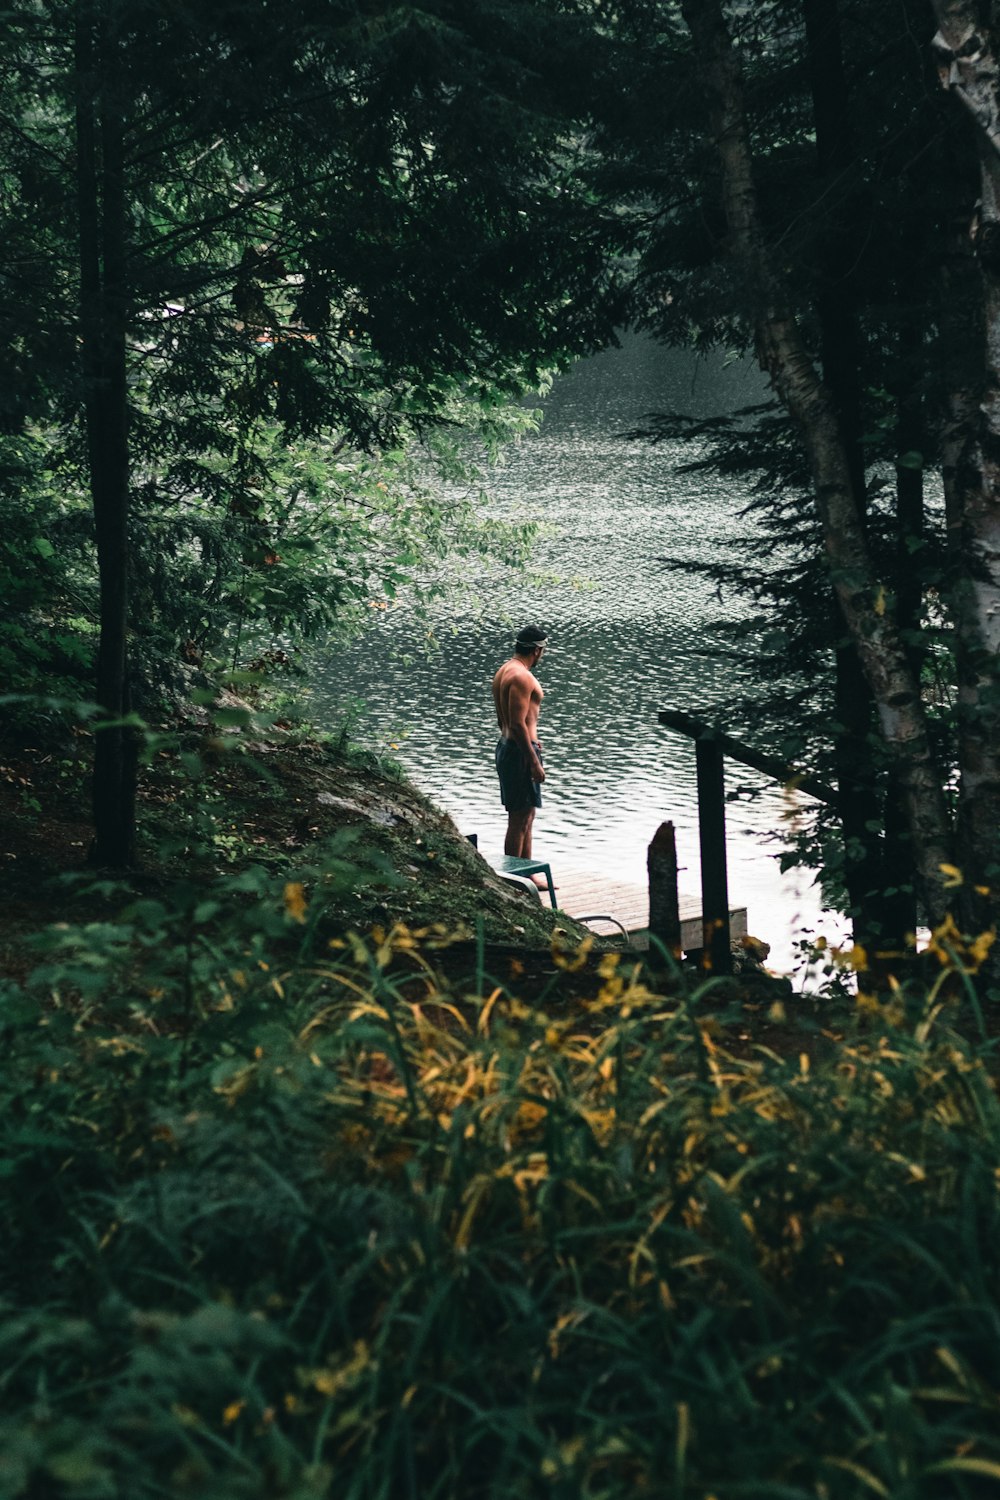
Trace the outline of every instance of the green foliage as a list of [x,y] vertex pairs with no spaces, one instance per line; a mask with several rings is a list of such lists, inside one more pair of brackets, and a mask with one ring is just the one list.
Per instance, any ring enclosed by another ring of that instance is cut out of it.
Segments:
[[142,539],[134,564],[134,606],[143,619],[143,649],[167,662],[186,653],[190,661],[222,656],[234,668],[276,646],[288,652],[321,633],[348,634],[401,596],[418,609],[445,586],[459,588],[455,559],[476,557],[479,571],[522,563],[533,533],[531,525],[490,518],[483,505],[486,462],[533,421],[533,413],[515,407],[496,413],[456,396],[449,406],[449,426],[419,436],[404,415],[395,448],[366,454],[332,437],[317,436],[290,444],[273,424],[256,424],[242,436],[237,462],[223,461],[208,451],[196,465],[188,454],[166,459],[137,494],[136,528]]
[[[705,648],[749,668],[747,689],[726,701],[725,722],[730,731],[835,785],[839,775],[832,732],[839,728],[836,703],[834,648],[847,640],[834,610],[820,527],[811,507],[809,475],[792,422],[772,400],[712,419],[660,413],[634,434],[655,443],[686,442],[692,455],[678,469],[737,481],[748,497],[739,519],[748,523],[734,556],[714,563],[662,558],[664,568],[695,574],[727,595],[741,597],[745,607],[737,618],[718,622]],[[931,735],[942,766],[955,766],[955,643],[943,617],[939,590],[947,569],[944,511],[936,489],[929,496],[920,541],[901,549],[891,483],[872,484],[867,517],[868,542],[882,578],[898,577],[902,567],[925,595],[918,626],[906,635],[919,660]],[[844,886],[845,842],[837,811],[817,803],[801,807],[776,839],[783,869],[802,866],[816,871],[829,905],[845,910],[849,905]],[[888,756],[878,734],[871,734],[866,746],[872,776],[884,797],[889,785]],[[752,783],[739,791],[749,797],[760,794]]]
[[[977,1497],[1000,1472],[997,1432],[1000,1113],[987,1070],[936,1004],[912,996],[865,1010],[833,1039],[805,1032],[786,1058],[760,1047],[730,1052],[708,989],[664,995],[609,955],[597,997],[573,1002],[571,975],[529,1007],[480,970],[454,993],[437,972],[444,932],[329,941],[323,925],[324,881],[352,878],[344,858],[333,870],[279,886],[253,871],[209,899],[137,900],[113,923],[53,930],[40,940],[40,966],[23,988],[7,983],[0,1002],[6,1060],[2,1093],[4,1366],[0,1496],[396,1497],[731,1497]],[[578,956],[555,950],[556,965],[572,971]]]
[[[0,21],[8,67],[0,84],[0,215],[8,248],[0,304],[0,348],[12,373],[0,409],[0,428],[22,442],[22,474],[10,493],[44,488],[56,526],[77,515],[94,477],[80,418],[90,376],[80,363],[80,320],[110,340],[111,307],[125,314],[129,451],[132,702],[147,714],[178,695],[206,652],[235,662],[324,630],[354,628],[372,604],[440,589],[446,552],[510,562],[524,556],[525,529],[481,517],[481,468],[531,417],[517,404],[572,352],[601,344],[619,307],[598,205],[559,133],[585,109],[585,88],[562,82],[548,98],[539,70],[551,47],[584,49],[591,28],[560,5],[427,4],[363,17],[352,4],[297,0],[277,15],[265,5],[194,8],[137,0],[12,5]],[[31,620],[4,637],[15,654],[54,622],[78,655],[85,655],[55,587],[24,601]],[[121,264],[105,256],[96,291],[80,263],[81,216],[90,211],[101,234],[122,237]],[[116,190],[88,197],[77,178],[90,119],[98,121],[94,176],[110,171]],[[81,580],[88,598],[95,592],[96,563]],[[122,172],[109,166],[121,130]],[[27,685],[48,674],[40,657]]]
[[56,475],[45,471],[45,445],[36,436],[0,436],[0,597],[5,602],[0,622],[0,678],[7,693],[31,692],[43,680],[50,694],[74,693],[90,678],[96,645],[95,592],[86,561],[91,532],[85,508],[60,492]]
[[[420,437],[406,427],[393,450],[368,455],[322,436],[290,445],[274,426],[255,429],[235,467],[207,451],[196,464],[188,453],[168,458],[135,491],[133,518],[132,593],[135,616],[133,700],[149,715],[176,707],[216,659],[232,670],[254,661],[273,674],[294,665],[296,648],[317,635],[347,635],[402,596],[418,610],[446,588],[456,592],[492,569],[522,564],[534,533],[531,524],[490,517],[483,498],[487,463],[535,419],[519,406],[491,412],[455,398],[450,427]],[[97,579],[88,499],[77,472],[53,448],[53,433],[4,440],[0,476],[0,591],[11,607],[0,623],[0,663],[8,692],[30,693],[43,683],[47,696],[90,695],[97,640]],[[458,559],[476,560],[473,571],[455,566]]]

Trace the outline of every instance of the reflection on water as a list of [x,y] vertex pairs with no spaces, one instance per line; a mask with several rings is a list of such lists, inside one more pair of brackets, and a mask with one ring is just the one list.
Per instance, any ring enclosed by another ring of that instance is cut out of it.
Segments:
[[[690,446],[625,441],[615,436],[654,410],[681,410],[702,415],[727,412],[761,397],[757,370],[661,349],[646,340],[631,339],[622,347],[585,361],[555,383],[540,434],[527,439],[490,485],[500,507],[525,506],[547,524],[533,559],[543,585],[517,574],[489,583],[481,614],[440,610],[441,653],[428,660],[420,651],[421,631],[404,608],[381,613],[364,639],[314,659],[312,715],[322,724],[336,725],[352,700],[365,700],[364,737],[383,747],[391,744],[414,780],[485,846],[501,849],[506,818],[499,803],[493,759],[496,730],[490,689],[493,672],[510,650],[515,627],[533,622],[548,627],[552,644],[537,674],[546,692],[540,727],[549,775],[536,825],[535,850],[559,865],[598,870],[644,882],[646,847],[660,820],[671,817],[677,828],[682,890],[696,895],[699,881],[693,745],[657,724],[657,709],[668,705],[692,711],[725,703],[744,678],[740,663],[709,656],[707,627],[742,607],[694,576],[664,570],[657,559],[726,557],[750,524],[737,516],[747,497],[738,485],[675,470],[693,456]],[[789,964],[793,935],[818,921],[818,897],[805,878],[778,874],[775,835],[794,811],[780,789],[771,787],[760,799],[729,806],[731,899],[749,908],[749,929],[773,944],[771,963]],[[757,774],[727,763],[728,784],[764,784]],[[408,666],[397,658],[407,651],[418,653]]]

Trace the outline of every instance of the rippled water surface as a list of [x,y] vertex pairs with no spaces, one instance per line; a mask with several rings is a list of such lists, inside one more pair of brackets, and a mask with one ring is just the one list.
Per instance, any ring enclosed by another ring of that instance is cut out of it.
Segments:
[[[658,708],[722,705],[740,680],[740,664],[706,655],[707,626],[741,607],[696,577],[663,569],[657,559],[728,557],[739,547],[750,523],[737,515],[747,498],[738,486],[676,470],[693,455],[689,446],[623,440],[617,436],[657,409],[704,414],[728,412],[759,398],[762,386],[755,368],[695,358],[634,339],[582,363],[555,383],[540,432],[526,440],[490,483],[498,503],[525,506],[547,524],[532,561],[544,584],[513,574],[489,586],[480,611],[443,612],[440,627],[443,651],[429,660],[421,652],[422,630],[403,608],[384,612],[364,639],[315,659],[313,715],[333,727],[353,699],[366,702],[361,733],[380,747],[391,745],[415,781],[486,847],[501,850],[506,817],[499,803],[493,760],[496,728],[489,683],[512,646],[512,622],[547,626],[552,644],[537,673],[546,693],[540,726],[548,773],[536,826],[535,851],[559,867],[599,869],[636,882],[645,881],[646,845],[662,818],[677,825],[682,891],[697,895],[699,876],[693,745],[657,725]],[[731,802],[728,809],[730,901],[748,907],[750,930],[772,943],[772,962],[788,966],[794,937],[819,920],[818,898],[805,877],[778,874],[774,836],[791,809],[779,788],[754,801]],[[766,784],[754,773],[727,763],[728,784]],[[397,659],[407,649],[416,655],[408,666]]]

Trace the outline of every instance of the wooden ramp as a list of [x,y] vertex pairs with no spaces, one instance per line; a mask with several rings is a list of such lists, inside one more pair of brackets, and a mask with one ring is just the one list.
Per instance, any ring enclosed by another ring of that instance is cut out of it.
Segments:
[[[647,887],[613,879],[605,875],[556,866],[553,873],[556,886],[558,907],[572,917],[611,916],[628,931],[630,944],[640,949],[648,947],[649,902]],[[686,951],[701,948],[703,939],[700,901],[680,895],[681,947]],[[747,908],[730,908],[731,936],[737,938],[747,934]],[[621,935],[615,923],[594,922],[587,924],[596,932],[607,936]]]

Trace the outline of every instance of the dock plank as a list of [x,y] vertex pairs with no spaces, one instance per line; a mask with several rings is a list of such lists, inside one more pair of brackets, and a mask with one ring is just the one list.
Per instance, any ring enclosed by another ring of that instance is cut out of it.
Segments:
[[[614,917],[629,933],[631,942],[638,947],[648,946],[649,901],[648,889],[644,886],[615,879],[597,872],[558,867],[553,871],[559,908],[578,920],[600,916]],[[702,928],[700,901],[695,897],[680,895],[679,902],[682,947],[687,950],[702,947]],[[746,907],[730,907],[730,920],[733,938],[748,933]],[[588,923],[602,935],[614,935],[618,929],[611,923]]]

